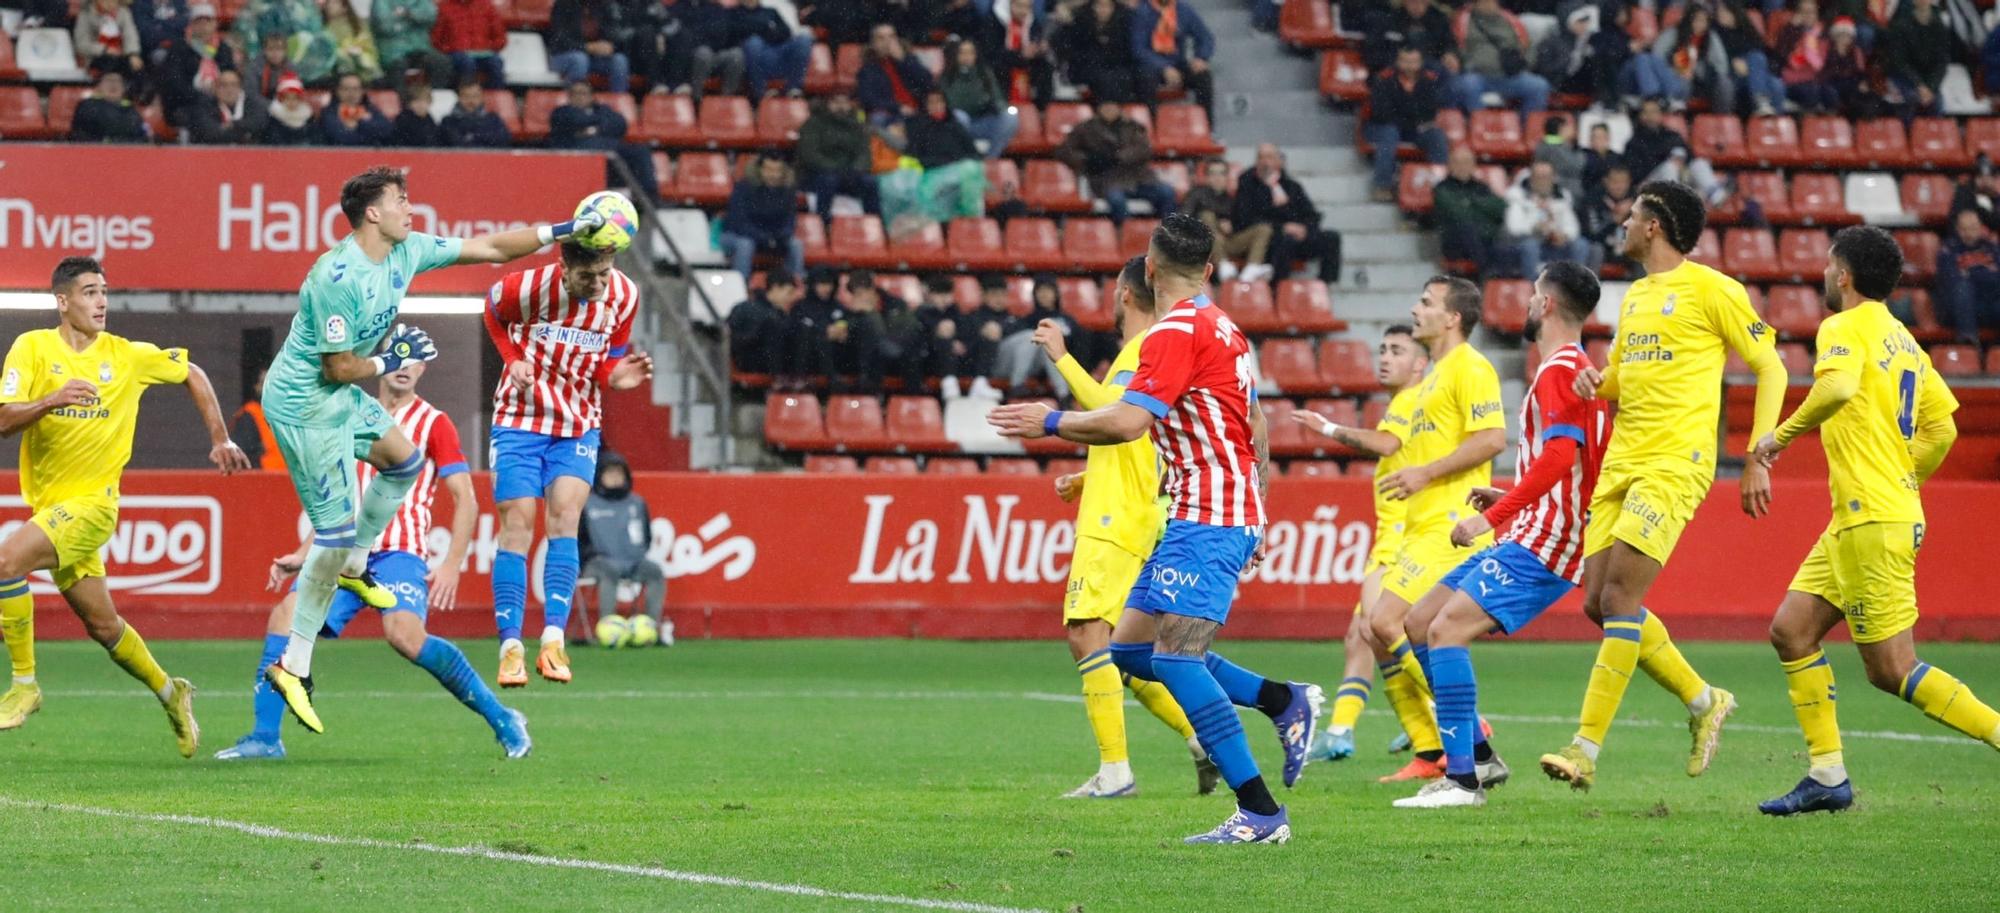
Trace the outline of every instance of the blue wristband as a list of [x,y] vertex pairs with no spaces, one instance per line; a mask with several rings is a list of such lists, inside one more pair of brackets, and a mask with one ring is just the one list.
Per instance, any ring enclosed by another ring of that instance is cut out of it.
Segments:
[[1062,411],[1052,411],[1044,420],[1043,427],[1046,435],[1052,437],[1059,436],[1058,430],[1058,426],[1064,414]]

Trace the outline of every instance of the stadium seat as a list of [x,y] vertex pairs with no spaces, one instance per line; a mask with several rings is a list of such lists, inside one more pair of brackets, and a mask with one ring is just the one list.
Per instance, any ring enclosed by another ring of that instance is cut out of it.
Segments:
[[1519,112],[1509,109],[1485,109],[1473,113],[1469,123],[1469,139],[1472,150],[1482,159],[1506,162],[1520,162],[1526,159],[1530,151],[1528,140],[1524,136]]
[[1434,206],[1433,187],[1447,176],[1445,165],[1422,163],[1405,163],[1400,169],[1397,200],[1400,210],[1413,215],[1422,215],[1430,213]]
[[1184,161],[1154,161],[1150,167],[1155,179],[1169,187],[1177,200],[1185,196],[1191,186],[1191,178],[1188,163]]
[[1344,477],[1344,470],[1339,462],[1330,460],[1295,459],[1289,462],[1289,467],[1284,470],[1284,475],[1291,478],[1308,479],[1332,479]]
[[1841,176],[1829,173],[1799,173],[1791,176],[1791,199],[1793,212],[1804,225],[1838,225],[1855,224],[1861,220],[1848,211]]
[[858,461],[852,455],[838,454],[808,454],[805,458],[803,468],[808,473],[857,473],[861,471]]
[[1911,123],[1909,130],[1909,146],[1910,160],[1915,166],[1930,169],[1955,169],[1971,166],[1973,155],[1968,151],[1957,122],[1948,118],[1918,118]]
[[0,82],[16,82],[26,79],[26,73],[17,66],[13,51],[13,40],[4,30],[0,30]]
[[1609,363],[1610,340],[1599,338],[1588,340],[1585,345],[1586,352],[1594,365],[1600,368],[1607,367]]
[[864,61],[865,46],[857,43],[839,45],[834,54],[834,69],[838,91],[851,92],[856,86],[859,72]]
[[[983,271],[1017,268],[1011,262],[997,221],[990,218],[956,218],[950,222],[946,236],[946,250],[949,267],[962,271],[968,270]],[[912,260],[913,268],[927,268]]]
[[911,50],[910,54],[914,57],[928,69],[933,77],[941,76],[944,68],[944,59],[943,48],[936,46],[919,46]]
[[1965,123],[1965,148],[1968,158],[1983,154],[1993,161],[2000,162],[2000,117],[1977,117],[1968,119]]
[[942,452],[955,451],[958,447],[945,436],[940,400],[930,395],[901,395],[890,398],[885,426],[887,442],[900,452]]
[[1074,262],[1064,254],[1060,235],[1054,220],[1043,218],[1018,217],[1009,220],[1004,231],[1004,260],[1015,269],[1042,271],[1063,270]]
[[1269,283],[1234,280],[1216,284],[1216,302],[1234,323],[1246,333],[1255,334],[1277,333],[1283,331]]
[[1754,201],[1758,203],[1767,222],[1778,225],[1791,224],[1795,218],[1789,192],[1783,175],[1776,171],[1748,171],[1737,174],[1736,198],[1745,201]]
[[1391,397],[1387,394],[1371,395],[1362,401],[1360,427],[1373,428],[1378,426],[1386,415],[1387,407]]
[[990,475],[1009,476],[1040,476],[1042,471],[1034,460],[1022,458],[991,458],[986,468],[986,473]]
[[[1306,401],[1301,410],[1316,413],[1335,423],[1351,427],[1362,423],[1353,400],[1349,398],[1314,398]],[[1353,450],[1318,433],[1306,430],[1301,426],[1299,436],[1305,452],[1314,456],[1326,456],[1350,454]]]
[[729,163],[724,154],[713,152],[683,152],[676,162],[673,196],[694,205],[715,207],[726,203],[733,189]]
[[1370,73],[1362,61],[1358,50],[1349,48],[1335,48],[1322,53],[1320,64],[1319,87],[1323,94],[1342,101],[1359,102],[1367,98]]
[[0,136],[9,139],[48,139],[57,135],[52,129],[45,118],[40,97],[34,88],[26,86],[0,87]]
[[1085,270],[1096,272],[1107,272],[1119,269],[1127,258],[1121,255],[1115,228],[1108,218],[1072,218],[1065,221],[1062,231],[1062,252],[1069,260]]
[[890,449],[894,442],[888,438],[881,404],[874,396],[844,395],[830,398],[827,404],[825,417],[827,434],[836,448],[845,451],[865,451]]
[[899,475],[920,475],[920,469],[914,457],[902,456],[875,456],[867,459],[864,465],[864,471],[869,473]]
[[1464,113],[1454,108],[1446,108],[1439,111],[1435,122],[1439,130],[1446,137],[1449,148],[1454,148],[1469,144],[1467,123]]
[[549,25],[554,0],[508,0],[507,6],[502,9],[503,18],[508,28],[539,32]]
[[660,151],[653,151],[651,157],[657,179],[657,194],[662,201],[670,202],[674,200],[674,163],[667,153]]
[[1706,157],[1716,166],[1725,168],[1740,167],[1752,164],[1756,161],[1747,148],[1741,119],[1729,114],[1702,114],[1695,117],[1691,128],[1690,145],[1697,156]]
[[1146,254],[1150,246],[1151,235],[1158,225],[1160,220],[1156,218],[1145,218],[1131,217],[1119,229],[1121,255],[1120,263],[1129,258]]
[[806,94],[813,96],[823,96],[833,94],[838,90],[839,84],[834,62],[833,48],[823,42],[816,42],[810,52],[807,70],[803,86]]
[[982,299],[982,290],[977,276],[962,274],[953,277],[953,300],[960,313],[970,313],[980,306]]
[[1007,187],[1012,187],[1015,193],[1019,194],[1021,186],[1021,175],[1018,164],[1012,158],[987,159],[984,164],[986,184],[985,202],[989,210],[1004,201]]
[[1093,202],[1083,195],[1076,176],[1067,165],[1055,160],[1037,159],[1027,162],[1020,193],[1026,206],[1033,210],[1056,213],[1088,213]]
[[1734,228],[1726,230],[1722,266],[1725,272],[1749,281],[1767,281],[1785,278],[1786,274],[1779,266],[1776,247],[1771,232],[1761,228]]
[[1264,376],[1274,383],[1286,394],[1324,394],[1328,387],[1321,381],[1317,359],[1310,341],[1303,339],[1272,339],[1264,342],[1258,349],[1258,361]]
[[1173,157],[1198,157],[1220,154],[1224,148],[1214,139],[1207,113],[1197,104],[1167,104],[1159,106],[1153,140],[1155,154]]
[[1723,250],[1718,233],[1714,228],[1705,228],[1697,243],[1696,248],[1688,254],[1689,258],[1711,266],[1717,266],[1724,262]]
[[[1266,422],[1270,453],[1279,456],[1294,456],[1309,453],[1303,429],[1290,418],[1296,407],[1290,400],[1282,397],[1259,398],[1258,406],[1263,410]],[[1322,437],[1314,433],[1313,437]]]
[[1532,283],[1525,279],[1491,279],[1486,282],[1483,294],[1483,313],[1481,323],[1497,331],[1509,334],[1519,334],[1524,330],[1528,312],[1528,302],[1533,293]]
[[401,113],[401,100],[398,91],[390,89],[374,89],[366,91],[366,98],[384,117],[393,120]]
[[1044,471],[1046,475],[1060,475],[1077,473],[1085,471],[1087,464],[1087,460],[1071,458],[1057,458],[1049,461]]
[[1764,311],[1765,321],[1784,337],[1808,341],[1814,338],[1823,313],[1823,304],[1820,290],[1804,285],[1781,285],[1772,287],[1767,294],[1767,304]]
[[764,425],[765,440],[770,444],[781,449],[798,450],[823,449],[831,445],[825,426],[821,406],[817,398],[810,394],[772,392],[767,395]]
[[646,97],[641,108],[636,138],[649,143],[670,147],[702,147],[702,128],[697,118],[693,100],[689,95],[653,93]]
[[78,67],[70,30],[66,28],[39,27],[22,29],[14,38],[14,64],[33,81],[39,83],[64,82],[83,82],[89,77],[84,70]]
[[1857,123],[1854,129],[1854,143],[1857,162],[1871,168],[1907,168],[1914,165],[1904,125],[1900,120],[1889,118],[1878,118]]
[[790,147],[797,142],[799,128],[810,114],[807,102],[802,98],[771,97],[764,100],[756,109],[756,141],[759,146]]
[[896,238],[886,249],[888,268],[916,270],[932,270],[949,268],[954,261],[942,226],[933,221],[926,220],[913,231]]
[[852,266],[872,267],[885,265],[891,260],[879,216],[864,215],[860,216],[834,216],[829,237],[831,253],[836,260]]
[[1777,256],[1780,278],[1795,282],[1807,282],[1823,275],[1826,266],[1830,240],[1828,232],[1820,229],[1786,229],[1779,236],[1777,243]]
[[1808,159],[1802,146],[1797,125],[1792,118],[1783,116],[1751,118],[1746,132],[1745,147],[1751,161],[1763,167],[1781,166],[1790,167],[1806,163]]
[[1894,176],[1885,171],[1864,172],[1848,172],[1844,177],[1845,208],[1851,217],[1850,221],[1893,224],[1907,224],[1912,218],[1903,210],[1899,187]]
[[912,306],[922,301],[924,293],[924,283],[917,276],[907,273],[877,273],[875,284],[878,290],[885,294],[893,296]]
[[1931,173],[1909,173],[1902,177],[1902,193],[1903,209],[1912,214],[1921,222],[1928,225],[1944,225],[1948,219],[1955,187],[1952,178],[1946,175]]
[[1012,155],[1034,155],[1046,153],[1053,148],[1053,144],[1047,141],[1044,135],[1044,127],[1040,110],[1032,105],[1021,105],[1016,108],[1018,123],[1017,132],[1005,152]]
[[1334,19],[1334,12],[1331,4],[1317,0],[1285,0],[1280,11],[1278,33],[1280,40],[1291,47],[1305,49],[1325,49],[1337,46],[1340,42]]
[[1952,344],[1930,346],[1929,353],[1935,367],[1941,376],[1974,376],[1981,373],[1982,367],[1979,347],[1975,345]]
[[[50,88],[47,98],[47,130],[54,137],[67,137],[72,130],[74,112],[82,100],[90,96],[91,88],[77,85],[58,85]],[[10,132],[0,129],[0,136],[11,136]]]
[[1319,349],[1319,369],[1323,385],[1340,394],[1369,393],[1381,389],[1375,371],[1373,349],[1370,343],[1353,339],[1327,339],[1321,341]]
[[1285,332],[1295,334],[1321,334],[1345,330],[1347,322],[1336,317],[1333,311],[1330,292],[1325,282],[1318,279],[1287,279],[1279,283],[1276,302],[1278,316]]
[[[486,110],[498,116],[516,138],[522,140],[528,139],[524,129],[519,102],[513,92],[503,91],[484,92],[484,105]],[[542,114],[543,119],[540,128],[544,137],[547,131],[547,111]]]
[[1093,116],[1091,106],[1078,102],[1058,102],[1048,105],[1041,115],[1044,138],[1050,148],[1060,146],[1072,129]]
[[1799,127],[1799,135],[1804,158],[1801,163],[1817,167],[1847,167],[1856,164],[1861,158],[1855,141],[1853,123],[1844,116],[1808,116],[1803,119]]
[[925,461],[922,473],[932,475],[978,475],[983,472],[976,458],[964,457],[932,457]]
[[1775,347],[1788,376],[1795,378],[1811,378],[1813,362],[1812,358],[1805,343],[1799,342],[1785,342]]
[[1100,332],[1109,332],[1115,326],[1114,303],[1100,293],[1100,287],[1096,279],[1089,277],[1066,276],[1058,279],[1058,288],[1062,303],[1062,311],[1084,329]]
[[[698,125],[699,140],[711,148],[754,148],[760,143],[757,123],[747,98],[739,96],[710,95],[703,98],[699,106]],[[659,96],[649,96],[649,101]]]
[[562,79],[550,69],[548,56],[543,36],[535,31],[516,30],[507,32],[506,42],[500,54],[507,84],[514,87],[559,87]]
[[1895,231],[1895,237],[1903,251],[1905,282],[1927,283],[1934,277],[1937,255],[1942,242],[1939,235],[1933,232],[1920,230]]
[[1984,373],[1990,376],[2000,374],[2000,347],[1996,347],[1987,352],[1984,368]]
[[[515,137],[519,141],[538,143],[546,138],[550,131],[550,118],[554,110],[566,104],[565,94],[559,89],[532,89],[527,92],[521,110],[521,126]],[[485,96],[488,101],[489,110],[493,110],[494,99],[498,96],[512,96],[506,92],[488,92]]]

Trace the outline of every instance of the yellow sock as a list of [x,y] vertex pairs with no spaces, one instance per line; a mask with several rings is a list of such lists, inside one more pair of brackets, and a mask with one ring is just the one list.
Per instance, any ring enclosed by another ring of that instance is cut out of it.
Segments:
[[36,672],[34,648],[34,606],[27,582],[23,577],[0,583],[0,636],[4,638],[11,665],[12,678],[19,683],[34,682]]
[[1642,609],[1638,667],[1684,704],[1693,704],[1707,688],[1707,684],[1686,660],[1671,639],[1663,622],[1649,611]]
[[1185,739],[1194,737],[1194,727],[1181,707],[1163,684],[1128,676],[1123,677],[1125,685],[1150,713]]
[[1106,764],[1127,761],[1128,755],[1120,673],[1111,660],[1108,650],[1101,650],[1090,654],[1076,664],[1081,677],[1086,714],[1098,743],[1101,762]]
[[1982,702],[1961,682],[1949,674],[1926,663],[1918,662],[1902,683],[1900,694],[1904,700],[1916,706],[1929,716],[1950,727],[2000,749],[2000,714]]
[[1817,650],[1807,657],[1782,663],[1788,690],[1800,727],[1806,739],[1811,767],[1817,769],[1844,767],[1841,738],[1837,722],[1835,681],[1831,668],[1822,650]]
[[1405,676],[1416,686],[1423,697],[1430,698],[1432,694],[1426,674],[1406,636],[1398,638],[1390,648],[1390,652],[1396,659]]
[[1590,675],[1582,708],[1577,737],[1601,747],[1636,667],[1641,647],[1642,616],[1630,616],[1608,616],[1604,618],[1604,635],[1596,662]]
[[136,629],[127,623],[118,642],[109,649],[112,660],[135,678],[139,680],[164,701],[169,695],[168,675],[155,660]]
[[1384,679],[1383,690],[1405,731],[1411,738],[1413,750],[1419,752],[1442,750],[1440,735],[1420,688],[1403,670],[1400,662],[1393,660],[1378,664]]
[[1329,725],[1330,729],[1353,729],[1370,695],[1372,687],[1371,677],[1346,677],[1338,688]]

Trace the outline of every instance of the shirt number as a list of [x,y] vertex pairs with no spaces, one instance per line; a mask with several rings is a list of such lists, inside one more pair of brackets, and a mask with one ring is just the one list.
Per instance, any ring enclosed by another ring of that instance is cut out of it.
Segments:
[[1915,402],[1917,390],[1918,374],[1915,370],[1906,370],[1901,373],[1899,380],[1899,405],[1897,419],[1900,433],[1907,442],[1914,437]]

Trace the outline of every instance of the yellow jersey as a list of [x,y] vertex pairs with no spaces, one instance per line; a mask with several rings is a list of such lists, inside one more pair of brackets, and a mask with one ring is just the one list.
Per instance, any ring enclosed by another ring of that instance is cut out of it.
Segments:
[[[1390,498],[1381,492],[1380,483],[1389,475],[1407,464],[1405,449],[1377,461],[1373,476],[1375,484],[1374,507],[1376,516],[1375,541],[1401,540],[1409,502]],[[1391,433],[1401,440],[1408,440],[1408,430],[1421,383],[1408,386],[1393,395],[1382,418],[1376,426],[1376,430]]]
[[146,387],[158,383],[184,383],[190,368],[185,348],[164,349],[103,332],[83,351],[74,351],[55,328],[26,332],[14,340],[0,374],[0,403],[36,402],[74,379],[95,384],[98,396],[82,404],[55,409],[24,430],[19,459],[22,495],[32,509],[38,510],[85,494],[117,497],[119,477],[131,456],[138,405]]
[[1604,463],[1675,459],[1698,466],[1712,477],[1715,468],[1722,383],[1728,348],[1754,364],[1756,352],[1775,352],[1775,335],[1753,309],[1743,285],[1726,275],[1688,259],[1676,268],[1637,280],[1625,295],[1609,360],[1619,408]]
[[[1472,433],[1488,429],[1505,429],[1499,379],[1490,361],[1468,343],[1461,343],[1435,362],[1417,388],[1408,425],[1400,429],[1392,425],[1384,428],[1403,442],[1398,454],[1402,469],[1434,462],[1453,452]],[[1437,478],[1406,501],[1405,531],[1429,530],[1471,510],[1466,500],[1472,488],[1490,485],[1492,468],[1489,461],[1451,475]]]
[[1955,412],[1960,405],[1908,331],[1880,302],[1869,302],[1826,318],[1818,329],[1816,375],[1844,371],[1860,380],[1855,394],[1818,427],[1827,459],[1833,506],[1833,529],[1843,529],[1871,522],[1923,522],[1924,516],[1910,440],[1925,420]]
[[[1077,519],[1077,537],[1105,540],[1138,557],[1149,555],[1158,542],[1166,519],[1160,495],[1160,469],[1157,454],[1150,435],[1120,445],[1089,446]],[[1103,383],[1095,381],[1072,356],[1066,356],[1057,364],[1079,407],[1088,410],[1118,401],[1139,366],[1142,336],[1126,343],[1112,363]]]

